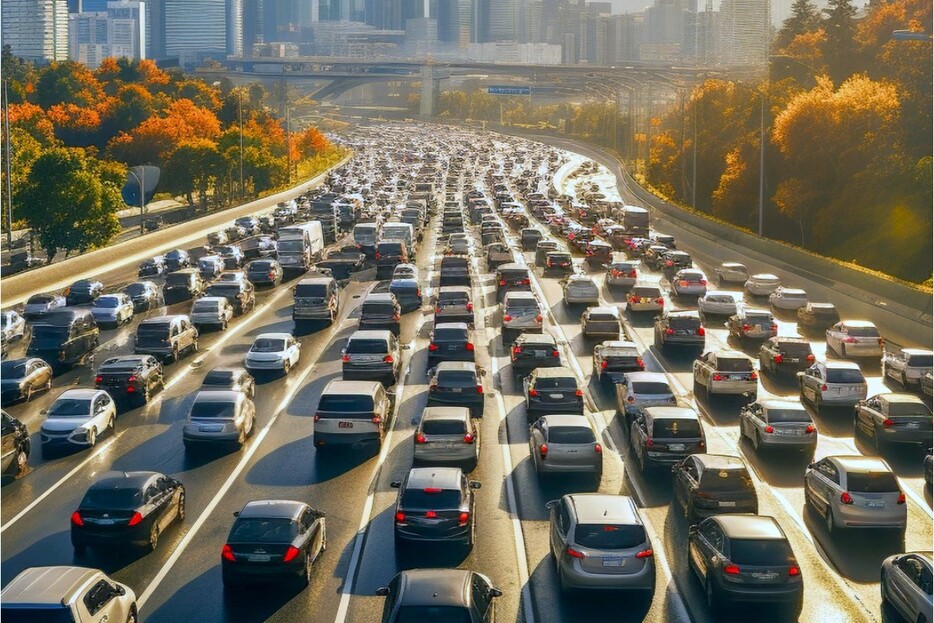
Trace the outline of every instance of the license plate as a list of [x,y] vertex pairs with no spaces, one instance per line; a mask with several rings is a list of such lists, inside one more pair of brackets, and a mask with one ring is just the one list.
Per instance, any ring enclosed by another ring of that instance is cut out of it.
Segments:
[[250,562],[269,562],[271,558],[269,554],[250,554],[247,559]]
[[345,429],[353,428],[354,426],[353,422],[341,421],[339,422],[338,423],[338,427],[341,428],[347,428]]
[[799,362],[799,358],[790,358],[789,357],[788,362],[793,363],[797,363]]
[[761,332],[762,330],[762,325],[758,324],[756,324],[754,328],[755,331],[757,332]]
[[867,503],[867,507],[872,508],[884,508],[885,504],[884,502],[880,501],[868,501]]
[[624,565],[623,560],[621,556],[613,556],[609,557],[602,557],[602,563],[603,567],[620,567]]
[[106,519],[102,518],[96,520],[96,523],[100,525],[111,525],[115,524],[115,520],[113,519]]
[[750,574],[753,578],[761,580],[773,580],[777,578],[778,574],[774,572],[754,572]]
[[718,503],[720,508],[732,508],[736,506],[736,502],[732,501],[721,501]]
[[685,450],[685,444],[669,444],[668,449],[674,451],[681,451]]
[[737,374],[733,374],[735,375],[730,375],[730,380],[737,381],[745,380],[745,375]]
[[460,393],[462,392],[462,388],[458,387],[454,387],[450,389],[452,393]]
[[910,422],[905,425],[906,428],[911,429],[919,429],[920,427],[920,423],[914,422]]
[[564,395],[560,393],[553,393],[548,396],[552,399],[559,400],[564,398]]
[[454,448],[454,444],[452,443],[444,443],[446,444],[442,444],[442,448],[447,450],[451,450]]

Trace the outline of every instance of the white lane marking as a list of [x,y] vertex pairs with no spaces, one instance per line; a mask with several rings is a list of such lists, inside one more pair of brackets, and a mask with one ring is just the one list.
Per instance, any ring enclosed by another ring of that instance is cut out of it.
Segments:
[[45,499],[66,482],[85,467],[88,463],[102,455],[104,451],[118,439],[125,431],[120,431],[100,446],[71,470],[34,500],[0,528],[0,533],[5,531],[21,519]]
[[[140,612],[169,573],[207,520],[222,500],[261,445],[271,428],[288,405],[297,391],[301,388],[304,381],[315,369],[316,365],[310,365],[290,385],[266,426],[255,437],[223,484],[182,539],[137,601]],[[339,335],[349,319],[345,317],[333,335]]]
[[[500,422],[503,426],[506,438],[506,444],[500,444],[502,454],[504,475],[509,513],[509,517],[513,528],[517,566],[521,588],[521,597],[525,623],[535,623],[527,558],[528,554],[523,535],[521,521],[519,517],[516,497],[512,475],[515,467],[511,456],[506,406],[501,391],[496,391],[496,401]],[[493,378],[499,375],[498,357],[493,356],[491,360],[491,370]]]

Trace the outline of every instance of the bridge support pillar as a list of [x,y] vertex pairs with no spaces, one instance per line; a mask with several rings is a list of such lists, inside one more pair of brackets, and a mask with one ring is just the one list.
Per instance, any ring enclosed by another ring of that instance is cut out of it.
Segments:
[[429,64],[422,67],[421,74],[421,92],[419,110],[419,117],[434,117],[437,100],[440,93],[440,89],[441,81],[447,77],[449,72],[439,70],[438,67]]

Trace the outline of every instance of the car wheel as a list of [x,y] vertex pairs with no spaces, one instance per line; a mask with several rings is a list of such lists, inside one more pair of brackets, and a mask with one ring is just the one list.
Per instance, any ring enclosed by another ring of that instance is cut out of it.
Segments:
[[14,463],[15,463],[16,467],[16,476],[22,475],[28,467],[28,454],[22,448],[18,448]]
[[92,448],[96,445],[96,429],[92,428],[88,431],[87,436],[88,446]]
[[158,523],[154,522],[150,530],[149,539],[147,546],[150,551],[155,551],[157,547],[159,539],[159,532]]
[[137,623],[137,612],[135,606],[130,608],[131,609],[126,618],[126,623]]
[[107,430],[108,433],[113,434],[115,431],[115,417],[112,417],[108,423]]
[[143,404],[148,404],[151,398],[151,393],[149,387],[147,386],[142,393],[141,396]]
[[177,513],[177,517],[179,521],[184,521],[186,513],[186,495],[184,491],[182,491],[179,497]]
[[886,586],[887,582],[887,577],[885,571],[882,571],[880,578],[880,595],[883,609],[884,608],[891,605],[890,602]]
[[178,362],[179,358],[179,350],[177,344],[173,346],[172,353],[172,359],[174,362]]
[[706,582],[706,598],[708,607],[711,612],[717,612],[720,608],[720,601],[712,581],[708,578]]
[[303,587],[307,587],[311,583],[312,567],[312,556],[310,554],[306,554],[303,572],[301,577],[300,582]]
[[288,375],[291,369],[291,364],[290,360],[286,360],[284,363],[283,367],[283,371],[285,375]]
[[825,521],[828,535],[832,535],[834,531],[834,522],[832,508],[828,507],[825,516]]

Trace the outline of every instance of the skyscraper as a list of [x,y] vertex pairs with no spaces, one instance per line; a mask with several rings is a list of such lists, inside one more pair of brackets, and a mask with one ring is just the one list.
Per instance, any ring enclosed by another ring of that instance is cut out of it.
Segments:
[[244,11],[243,0],[226,0],[226,51],[228,55],[239,56],[243,55],[244,34],[243,29]]
[[723,30],[722,42],[724,46],[722,53],[722,62],[729,65],[764,65],[768,63],[768,49],[770,37],[770,0],[724,0],[721,5],[721,26]]
[[205,52],[225,54],[227,43],[226,20],[227,11],[225,0],[162,0],[164,11],[164,34],[165,56],[178,57],[182,63],[191,62],[198,53]]
[[0,16],[0,37],[4,45],[9,45],[13,54],[22,58],[36,61],[57,60],[62,61],[68,59],[68,8],[66,0],[3,0]]

